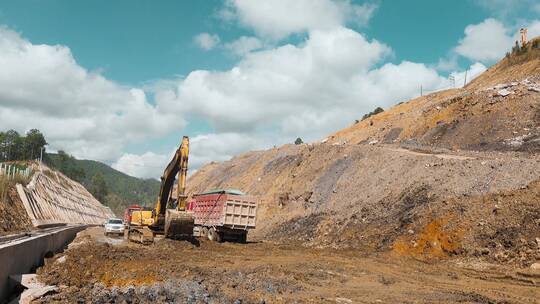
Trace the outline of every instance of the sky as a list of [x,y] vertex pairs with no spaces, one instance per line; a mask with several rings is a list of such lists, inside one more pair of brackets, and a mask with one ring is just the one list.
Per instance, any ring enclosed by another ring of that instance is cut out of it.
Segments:
[[530,37],[540,35],[540,0],[375,1],[329,0],[209,0],[201,1],[149,0],[83,1],[61,0],[0,0],[0,130],[14,129],[22,133],[32,128],[39,128],[49,141],[48,151],[64,150],[78,158],[98,160],[130,175],[146,178],[158,178],[185,134],[191,137],[190,171],[194,171],[207,162],[226,160],[239,153],[291,143],[299,136],[306,142],[321,140],[379,106],[386,109],[399,102],[419,96],[421,87],[427,92],[463,85],[465,70],[470,80],[501,59],[517,39],[519,27],[528,27]]

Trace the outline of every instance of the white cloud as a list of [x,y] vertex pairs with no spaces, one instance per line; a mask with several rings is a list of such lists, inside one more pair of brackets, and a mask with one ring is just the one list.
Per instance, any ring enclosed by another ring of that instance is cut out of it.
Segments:
[[514,43],[514,39],[502,22],[489,18],[478,24],[470,25],[465,28],[465,36],[454,50],[459,54],[469,59],[484,62],[492,62],[500,60],[508,50],[510,50]]
[[[261,142],[253,137],[234,133],[229,133],[215,134],[211,133],[193,137],[190,140],[189,173],[192,173],[205,164],[214,161],[225,161],[240,153],[262,147]],[[165,168],[172,158],[176,150],[176,146],[169,154],[158,154],[151,152],[147,152],[139,155],[135,154],[127,153],[121,156],[111,167],[130,175],[143,178],[154,178],[158,179],[162,175]]]
[[[527,28],[528,30],[527,35],[529,40],[533,38],[538,38],[540,35],[540,20],[535,20],[531,22],[530,22]],[[539,7],[540,5],[540,4],[538,5]]]
[[115,169],[123,172],[129,175],[144,178],[157,178],[162,175],[165,167],[172,157],[173,153],[170,155],[158,154],[151,152],[147,152],[140,155],[127,153],[121,156],[112,166]]
[[210,134],[199,135],[190,139],[190,151],[193,153],[190,156],[190,166],[195,169],[196,169],[205,164],[214,161],[225,161],[240,153],[251,150],[257,149],[263,146],[261,141],[252,136],[235,133],[226,133],[216,134],[212,133]]
[[220,39],[218,35],[214,34],[210,34],[205,32],[206,33],[201,33],[197,35],[194,37],[194,41],[198,47],[202,49],[207,51],[212,49],[216,47],[220,42]]
[[243,25],[254,29],[259,35],[273,39],[280,39],[294,33],[300,33],[315,29],[324,30],[332,29],[343,25],[349,22],[357,23],[362,25],[368,22],[376,8],[376,5],[368,3],[360,5],[352,4],[350,0],[297,0],[293,1],[285,0],[253,1],[249,0],[228,0],[220,15],[227,20],[237,19]]
[[[308,40],[300,46],[286,45],[271,49],[249,53],[232,69],[226,72],[194,71],[183,80],[174,94],[165,95],[164,99],[169,99],[174,96],[176,100],[161,100],[160,103],[169,105],[168,110],[173,111],[177,109],[194,113],[209,120],[218,132],[243,131],[259,127],[278,126],[282,123],[283,117],[298,115],[304,111],[318,114],[332,107],[343,105],[365,108],[365,103],[361,102],[363,92],[355,88],[358,84],[357,76],[365,74],[373,65],[379,62],[391,52],[390,48],[374,40],[370,42],[357,32],[344,28],[339,28],[329,31],[321,31],[317,30],[310,32]],[[337,125],[334,120],[331,125]]]
[[[195,117],[209,123],[213,130],[208,134],[193,137],[189,168],[195,170],[205,162],[227,159],[240,152],[291,142],[298,136],[310,142],[348,125],[377,106],[388,107],[396,103],[419,95],[421,85],[426,89],[438,89],[449,86],[449,81],[424,64],[405,61],[397,64],[384,62],[393,53],[390,47],[374,39],[370,40],[356,31],[335,24],[327,28],[308,29],[306,39],[297,45],[287,44],[271,48],[246,50],[236,66],[226,71],[195,70],[180,80],[155,82],[150,85],[155,96],[153,104],[147,101],[145,92],[140,89],[123,87],[77,65],[67,48],[60,46],[34,45],[11,31],[6,31],[12,38],[0,34],[0,66],[7,67],[6,71],[0,70],[0,119],[5,126],[21,129],[37,127],[43,130],[56,149],[64,149],[78,156],[99,159],[118,159],[113,166],[129,174],[142,177],[158,177],[171,156],[150,151],[139,155],[122,152],[125,146],[151,136],[155,138],[174,132],[181,134],[187,117]],[[31,117],[33,121],[25,121],[23,117]],[[343,0],[340,5],[351,5]]]
[[246,55],[248,53],[263,47],[263,44],[261,40],[255,37],[243,36],[229,43],[225,44],[225,48],[230,50],[237,55],[242,56]]
[[477,77],[487,69],[487,67],[481,63],[478,62],[473,64],[466,70],[468,71],[452,72],[450,75],[454,78],[455,86],[456,87],[463,87],[466,83],[470,83],[473,79]]
[[375,40],[369,41],[361,34],[347,28],[340,27],[330,30],[310,30],[307,40],[299,45],[286,44],[278,47],[249,53],[231,70],[222,72],[194,71],[178,84],[178,88],[163,95],[160,104],[166,105],[169,111],[184,111],[204,118],[210,122],[217,133],[233,132],[250,136],[260,134],[261,130],[272,130],[276,134],[274,143],[279,144],[293,141],[298,135],[308,141],[320,138],[347,125],[363,114],[378,106],[388,107],[396,103],[419,95],[421,85],[425,88],[439,89],[450,86],[450,82],[427,65],[405,61],[399,64],[387,64],[377,67],[392,52],[389,47]]
[[172,116],[161,110],[159,105],[152,105],[147,101],[145,93],[140,89],[124,87],[108,80],[98,73],[89,72],[77,64],[68,48],[60,45],[36,45],[23,38],[17,33],[4,27],[0,27],[0,119],[3,129],[12,128],[22,132],[32,128],[38,128],[46,134],[52,150],[62,149],[81,157],[107,160],[119,156],[124,145],[129,142],[135,142],[150,136],[159,136],[184,126],[185,122],[180,118]]

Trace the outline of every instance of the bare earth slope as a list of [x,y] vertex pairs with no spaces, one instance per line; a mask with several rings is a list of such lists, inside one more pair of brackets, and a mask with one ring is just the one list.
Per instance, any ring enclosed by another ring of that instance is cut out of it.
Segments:
[[[336,133],[319,143],[284,146],[270,150],[246,153],[222,163],[212,163],[199,170],[189,180],[189,192],[194,193],[213,188],[238,188],[259,197],[260,203],[258,228],[252,236],[261,239],[271,239],[288,242],[295,241],[314,246],[349,248],[362,248],[364,252],[392,251],[399,254],[418,256],[479,256],[498,261],[527,265],[540,259],[540,203],[538,199],[540,159],[537,155],[540,132],[540,60],[534,59],[515,63],[505,59],[464,88],[444,91],[411,100]],[[503,87],[510,95],[500,94]]]

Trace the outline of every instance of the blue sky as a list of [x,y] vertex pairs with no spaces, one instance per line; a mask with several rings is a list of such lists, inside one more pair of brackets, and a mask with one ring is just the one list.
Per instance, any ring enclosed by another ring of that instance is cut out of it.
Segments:
[[226,159],[238,153],[290,142],[299,136],[307,140],[318,140],[330,133],[344,127],[376,106],[389,107],[398,102],[418,95],[420,85],[430,90],[452,86],[447,76],[462,77],[467,68],[472,75],[477,75],[504,55],[511,46],[518,28],[527,25],[532,35],[540,33],[540,2],[527,0],[411,1],[284,0],[260,1],[239,0],[173,1],[141,1],[0,0],[0,62],[5,68],[0,71],[0,117],[3,129],[14,128],[21,132],[33,127],[41,128],[49,139],[51,150],[64,149],[78,157],[102,160],[129,174],[146,177],[156,177],[184,133],[193,138],[193,167],[197,168],[205,162]]
[[[225,23],[217,16],[223,2],[215,0],[195,1],[180,1],[172,0],[156,2],[143,0],[135,1],[128,0],[106,1],[32,0],[1,0],[0,5],[0,22],[21,33],[33,43],[58,44],[69,46],[78,63],[89,70],[101,70],[107,78],[126,84],[135,85],[156,79],[169,78],[186,74],[195,69],[223,70],[233,66],[238,58],[220,50],[202,52],[193,42],[193,37],[200,32],[216,33],[224,40],[232,40],[238,36],[254,34],[251,30]],[[409,60],[420,62],[437,62],[463,35],[463,30],[466,25],[480,22],[489,16],[487,11],[479,8],[473,1],[455,1],[450,5],[441,1],[379,1],[377,10],[368,25],[361,27],[353,25],[352,27],[391,46],[395,51],[394,61]]]

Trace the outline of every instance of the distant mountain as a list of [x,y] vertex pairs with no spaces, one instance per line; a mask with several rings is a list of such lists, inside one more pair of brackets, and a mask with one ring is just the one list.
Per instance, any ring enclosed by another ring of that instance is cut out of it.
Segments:
[[[142,179],[130,176],[114,169],[103,163],[91,160],[79,160],[61,151],[57,154],[48,153],[45,162],[50,166],[60,171],[69,177],[78,181],[105,205],[110,207],[117,215],[121,215],[126,206],[134,204],[140,204],[150,206],[154,206],[159,190],[160,182],[154,179]],[[101,180],[106,189],[101,189],[95,185],[97,180]]]

